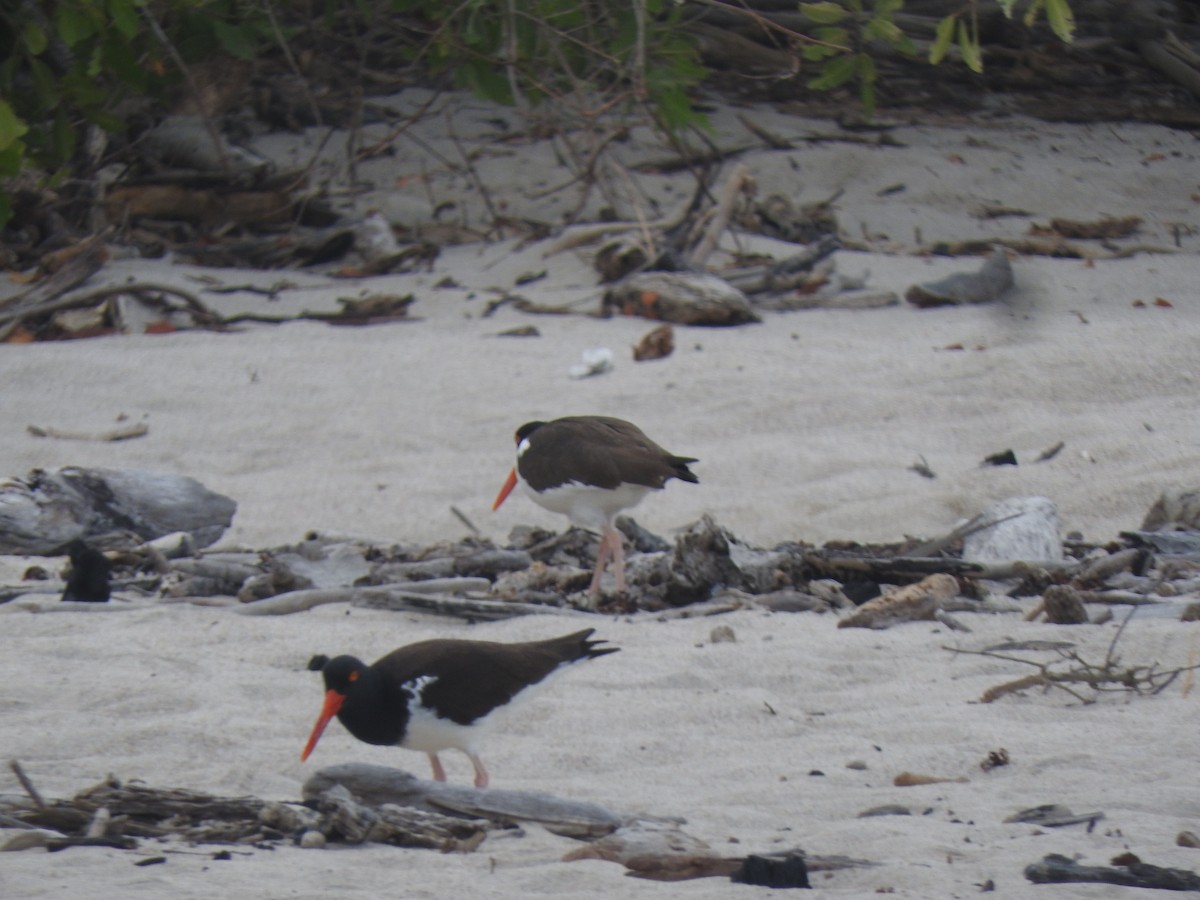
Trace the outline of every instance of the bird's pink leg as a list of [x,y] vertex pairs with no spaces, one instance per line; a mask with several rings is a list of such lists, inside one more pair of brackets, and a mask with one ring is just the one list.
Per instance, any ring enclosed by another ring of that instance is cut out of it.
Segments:
[[480,789],[487,788],[489,783],[489,776],[481,760],[477,755],[468,752],[467,754],[473,765],[475,774],[475,787]]
[[605,526],[597,552],[597,562],[590,589],[592,594],[599,594],[601,580],[606,564],[611,560],[614,565],[617,592],[623,595],[626,591],[624,572],[623,537],[617,529],[610,524]]
[[445,771],[436,753],[429,753],[428,756],[431,766],[434,780],[441,782],[445,782],[447,780]]
[[612,552],[612,558],[615,574],[617,594],[624,595],[626,591],[623,543],[623,535],[613,527],[611,534],[613,543]]
[[599,594],[601,581],[606,565],[612,553],[610,538],[610,529],[607,525],[602,534],[597,551],[597,559],[593,577],[589,590],[594,595]]

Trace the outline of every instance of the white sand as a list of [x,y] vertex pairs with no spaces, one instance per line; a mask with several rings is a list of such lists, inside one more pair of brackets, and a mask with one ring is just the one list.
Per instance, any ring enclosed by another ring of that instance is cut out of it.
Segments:
[[[491,287],[510,288],[517,273],[547,267],[549,276],[519,293],[548,304],[595,295],[587,260],[509,244],[445,249],[432,273],[345,283],[310,274],[200,270],[149,261],[114,261],[99,278],[184,279],[201,271],[230,283],[297,282],[277,301],[204,295],[218,308],[329,309],[337,296],[414,291],[417,322],[355,329],[304,324],[2,348],[4,475],[69,464],[154,469],[190,475],[238,500],[238,515],[222,545],[264,547],[296,540],[310,529],[421,543],[464,536],[451,504],[500,542],[514,524],[566,525],[519,497],[488,511],[512,460],[511,432],[526,419],[601,412],[630,418],[671,451],[698,457],[699,486],[674,483],[634,512],[641,524],[665,534],[707,512],[747,541],[931,538],[1003,496],[1043,494],[1056,502],[1065,528],[1102,541],[1136,525],[1163,488],[1197,486],[1199,438],[1195,237],[1178,253],[1109,261],[1018,259],[1011,302],[978,308],[770,314],[759,327],[679,330],[673,357],[634,365],[627,351],[651,322],[525,315],[506,307],[484,320]],[[1026,673],[1024,667],[943,651],[943,644],[979,648],[1006,637],[1077,641],[1090,659],[1101,659],[1117,626],[1058,628],[1005,617],[968,617],[969,636],[918,623],[879,633],[836,629],[832,616],[741,613],[715,621],[584,620],[623,651],[575,670],[515,714],[484,750],[495,784],[598,802],[617,811],[686,816],[687,831],[734,855],[789,847],[873,859],[879,866],[817,880],[822,895],[969,896],[993,878],[1001,896],[1120,897],[1129,890],[1095,885],[1033,889],[1021,869],[1053,851],[1101,864],[1126,848],[1155,864],[1200,869],[1200,854],[1173,846],[1179,830],[1200,829],[1192,701],[1177,684],[1157,698],[1116,694],[1091,707],[1036,693],[977,704],[984,688]],[[307,765],[297,759],[320,704],[319,680],[303,668],[312,652],[352,652],[367,659],[421,637],[466,635],[507,640],[563,634],[576,620],[537,618],[471,627],[447,620],[329,607],[276,620],[176,604],[150,610],[36,615],[3,607],[3,758],[17,758],[47,796],[68,796],[109,774],[157,785],[294,800],[306,775],[324,764],[357,760],[398,765],[425,776],[422,755],[361,745],[334,723]],[[903,149],[831,145],[745,157],[761,187],[810,201],[846,188],[838,207],[844,231],[890,234],[886,249],[924,239],[1020,234],[1029,219],[978,220],[969,214],[985,202],[1031,210],[1034,219],[1144,215],[1142,242],[1170,247],[1172,223],[1194,223],[1195,141],[1165,129],[1128,126],[1075,127],[999,120],[950,128],[899,128]],[[715,879],[667,885],[630,881],[614,863],[558,861],[574,844],[533,828],[523,837],[495,836],[469,857],[387,848],[250,850],[218,863],[201,847],[144,870],[132,862],[162,849],[35,851],[0,857],[0,894],[6,897],[408,896],[729,896],[753,892]],[[1196,627],[1153,616],[1136,618],[1119,644],[1125,662],[1180,666],[1196,660]],[[838,267],[886,290],[977,266],[976,260],[840,253]],[[480,163],[494,187],[561,183],[537,146]],[[1053,802],[1107,815],[1093,832],[1002,824],[1017,809]],[[25,425],[104,431],[122,414],[149,423],[148,437],[109,445],[30,437]],[[585,348],[611,347],[616,370],[581,382],[566,376]],[[902,770],[969,778],[967,783],[895,789],[891,779]],[[370,176],[385,188],[422,162],[408,151]],[[766,126],[792,136],[831,127],[758,111]],[[856,818],[882,803],[905,803],[913,817]],[[1011,447],[1022,465],[980,468],[983,457]],[[985,774],[978,762],[1004,746],[1013,764]],[[706,644],[717,621],[734,626],[737,644]],[[426,202],[403,186],[380,194],[394,205]],[[495,338],[502,329],[534,323],[537,339]],[[663,200],[687,196],[685,181],[653,185]],[[504,193],[516,214],[536,214],[513,187]],[[923,456],[939,477],[925,480],[907,468]],[[450,778],[468,781],[469,765],[450,754]],[[1033,459],[1059,440],[1066,448],[1049,463]],[[462,187],[448,177],[429,188],[436,197]],[[461,124],[493,112],[468,103]],[[432,288],[450,274],[462,289]],[[20,790],[5,770],[0,792]]]

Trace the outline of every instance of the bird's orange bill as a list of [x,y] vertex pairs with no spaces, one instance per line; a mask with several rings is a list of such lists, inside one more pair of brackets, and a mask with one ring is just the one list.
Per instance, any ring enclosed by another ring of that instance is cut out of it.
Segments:
[[513,468],[494,502],[492,509],[495,511],[504,501],[514,488],[518,481],[516,468]]
[[326,694],[323,708],[302,754],[301,761],[305,761],[311,753],[330,720],[337,714],[346,698],[346,696],[330,689]]

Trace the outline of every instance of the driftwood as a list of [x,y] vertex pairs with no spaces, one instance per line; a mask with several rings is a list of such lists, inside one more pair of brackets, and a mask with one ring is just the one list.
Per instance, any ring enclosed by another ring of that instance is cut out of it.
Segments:
[[1045,827],[1061,827],[1078,824],[1087,824],[1090,830],[1096,823],[1104,818],[1105,814],[1099,811],[1082,814],[1075,814],[1068,808],[1059,804],[1048,804],[1028,809],[1022,810],[1004,819],[1004,823],[1020,823],[1033,824]]
[[600,312],[605,315],[616,313],[681,324],[715,326],[728,326],[760,322],[761,318],[751,307],[744,294],[717,276],[688,272],[644,272],[628,276],[604,293]]
[[64,440],[107,442],[115,442],[145,436],[149,431],[148,425],[142,421],[132,425],[124,426],[102,432],[87,432],[57,429],[57,428],[32,425],[28,425],[26,429],[32,436]]
[[1200,875],[1193,871],[1173,868],[1166,868],[1136,861],[1116,867],[1083,865],[1061,854],[1048,854],[1041,861],[1028,865],[1023,872],[1029,881],[1038,884],[1061,883],[1101,883],[1164,890],[1200,892]]
[[796,253],[772,263],[733,269],[722,274],[727,282],[748,295],[779,293],[792,290],[804,283],[815,266],[836,251],[840,245],[836,236],[828,235],[820,238]]
[[373,807],[392,804],[504,823],[523,821],[537,822],[555,833],[576,837],[594,837],[615,831],[622,822],[621,817],[595,804],[560,799],[547,794],[491,788],[481,789],[421,779],[403,770],[373,765],[352,763],[326,767],[309,777],[301,790],[306,800],[318,799],[341,788],[357,802]]
[[[196,843],[249,844],[296,839],[305,846],[321,846],[328,841],[355,843],[370,841],[400,846],[463,851],[474,850],[486,835],[487,824],[425,810],[386,805],[370,810],[345,797],[323,797],[313,808],[297,803],[283,803],[251,797],[224,797],[183,789],[161,789],[135,784],[124,784],[111,777],[75,796],[72,800],[9,806],[4,816],[18,827],[40,830],[22,834],[0,848],[9,850],[42,847],[52,850],[72,846],[99,845],[135,849],[138,839],[160,839],[172,837]],[[314,832],[320,834],[320,842],[300,839]]]
[[186,476],[130,470],[66,467],[53,471],[33,470],[29,475],[0,483],[0,553],[54,555],[62,552],[72,540],[81,539],[105,549],[135,546],[145,541],[183,530],[192,534],[198,546],[206,546],[216,541],[231,523],[237,504],[229,498],[208,490],[197,481]]
[[838,856],[811,856],[798,849],[761,855],[731,856],[718,853],[705,842],[683,832],[677,820],[638,817],[623,824],[613,833],[564,854],[563,861],[601,860],[624,865],[631,876],[658,881],[676,881],[707,877],[726,877],[735,882],[775,887],[808,887],[807,873],[817,871],[826,872],[877,865],[870,861]]
[[[236,607],[239,613],[245,615],[286,615],[333,603],[344,603],[365,608],[417,611],[455,616],[471,620],[498,620],[529,614],[570,614],[574,611],[558,607],[460,597],[442,593],[417,592],[421,582],[416,582],[403,588],[390,587],[321,589],[294,591]],[[458,579],[454,581],[460,589],[476,590],[489,588],[489,583],[481,579]]]
[[882,629],[901,622],[935,619],[945,602],[960,593],[958,583],[953,576],[943,573],[939,573],[867,602],[852,613],[838,622],[838,628],[860,627]]
[[4,301],[0,308],[0,341],[7,340],[22,323],[28,320],[77,305],[74,299],[63,295],[85,281],[101,268],[107,259],[106,242],[112,232],[111,227],[81,242],[63,265],[43,280],[25,291]]

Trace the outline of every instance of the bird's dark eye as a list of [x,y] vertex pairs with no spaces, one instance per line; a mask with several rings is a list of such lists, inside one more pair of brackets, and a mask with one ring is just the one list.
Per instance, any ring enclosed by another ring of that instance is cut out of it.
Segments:
[[353,671],[348,674],[347,680],[352,683],[358,680],[359,676],[359,671]]

